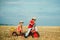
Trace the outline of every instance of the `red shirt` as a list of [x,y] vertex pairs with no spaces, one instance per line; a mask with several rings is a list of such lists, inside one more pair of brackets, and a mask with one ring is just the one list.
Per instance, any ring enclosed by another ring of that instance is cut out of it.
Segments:
[[17,30],[18,32],[22,31],[22,29],[20,25],[18,25]]
[[35,23],[34,20],[31,20],[28,26],[28,28],[32,28]]

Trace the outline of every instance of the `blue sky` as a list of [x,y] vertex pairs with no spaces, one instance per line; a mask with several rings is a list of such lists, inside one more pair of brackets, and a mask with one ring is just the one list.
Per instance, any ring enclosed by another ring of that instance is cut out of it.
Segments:
[[36,24],[40,26],[60,26],[60,0],[0,0],[0,24],[10,24],[17,25],[20,20],[23,20],[24,21],[24,25],[28,25],[29,21],[29,19],[30,21],[32,17],[35,16],[37,17]]

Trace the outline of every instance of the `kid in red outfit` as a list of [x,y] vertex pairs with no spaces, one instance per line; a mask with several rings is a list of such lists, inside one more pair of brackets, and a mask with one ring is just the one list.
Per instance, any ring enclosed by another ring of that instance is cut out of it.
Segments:
[[20,21],[18,27],[13,31],[12,35],[16,36],[20,36],[18,35],[22,36],[23,35],[22,30],[23,30],[22,27],[24,22],[22,21]]
[[22,21],[20,21],[18,27],[17,26],[17,31],[18,35],[21,35],[23,30],[22,27],[24,22]]
[[[33,37],[38,37],[37,31],[36,30],[34,26],[36,26],[35,25],[36,17],[33,17],[28,26],[28,30],[26,34],[25,33],[25,38],[27,38],[30,33],[33,33]],[[34,27],[34,30],[33,28]],[[33,29],[33,30],[32,31],[32,29]]]

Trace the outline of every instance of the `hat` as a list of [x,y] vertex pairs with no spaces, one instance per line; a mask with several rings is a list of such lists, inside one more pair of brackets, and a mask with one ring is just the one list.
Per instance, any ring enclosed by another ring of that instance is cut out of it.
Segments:
[[36,17],[32,17],[32,19],[36,19]]
[[20,22],[21,23],[23,23],[22,19]]

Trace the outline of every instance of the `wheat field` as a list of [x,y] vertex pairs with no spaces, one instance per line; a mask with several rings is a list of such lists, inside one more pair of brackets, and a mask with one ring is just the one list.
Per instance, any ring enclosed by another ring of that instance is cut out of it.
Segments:
[[[32,36],[27,37],[29,38],[25,38],[22,36],[11,36],[10,33],[10,29],[11,27],[16,28],[18,26],[0,26],[0,40],[60,40],[60,26],[38,26],[38,31],[40,35],[40,37],[36,39],[34,38],[32,38]],[[23,28],[23,32],[27,31],[27,26],[24,26]]]

